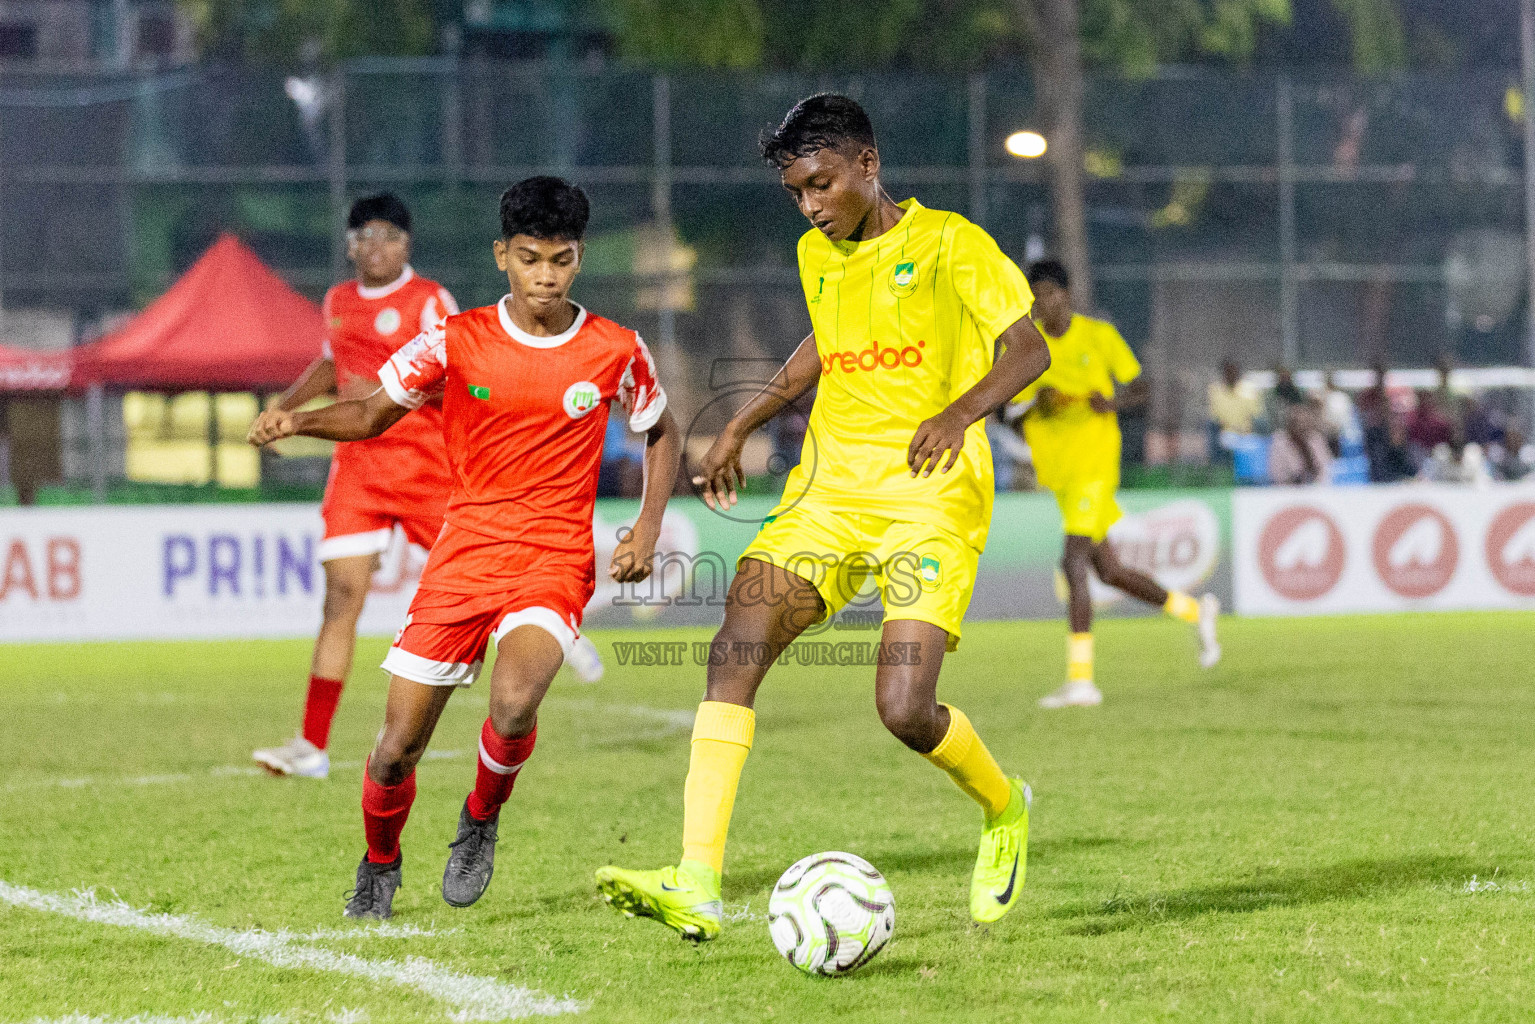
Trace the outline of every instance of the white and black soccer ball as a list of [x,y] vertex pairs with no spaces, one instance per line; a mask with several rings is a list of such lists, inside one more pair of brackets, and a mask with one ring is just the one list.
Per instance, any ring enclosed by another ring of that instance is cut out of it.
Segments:
[[771,895],[768,907],[769,931],[777,949],[793,966],[810,975],[835,976],[849,974],[870,960],[892,937],[895,919],[893,894],[884,876],[863,858],[843,852],[824,852],[798,860],[781,876]]

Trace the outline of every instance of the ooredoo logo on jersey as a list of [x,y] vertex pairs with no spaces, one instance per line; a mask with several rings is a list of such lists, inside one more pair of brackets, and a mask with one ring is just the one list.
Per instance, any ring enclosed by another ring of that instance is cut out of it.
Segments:
[[1458,564],[1458,540],[1453,525],[1443,513],[1428,505],[1414,503],[1397,507],[1386,514],[1377,526],[1372,545],[1373,562],[1377,573],[1388,589],[1403,597],[1424,598],[1439,592],[1448,584]]
[[911,368],[922,365],[925,340],[919,340],[915,344],[898,348],[893,346],[881,346],[878,341],[871,341],[868,347],[859,350],[829,353],[821,357],[823,375],[828,375],[838,369],[845,373],[870,372],[882,369],[891,370],[903,367]]
[[1320,509],[1310,506],[1293,506],[1281,510],[1270,517],[1260,534],[1257,553],[1260,570],[1270,587],[1281,596],[1294,601],[1316,600],[1333,590],[1340,580],[1346,560],[1346,548],[1343,535],[1331,517]]
[[1486,538],[1486,558],[1491,574],[1502,587],[1514,594],[1525,597],[1535,597],[1535,503],[1522,502],[1509,506],[1497,515],[1489,526]]

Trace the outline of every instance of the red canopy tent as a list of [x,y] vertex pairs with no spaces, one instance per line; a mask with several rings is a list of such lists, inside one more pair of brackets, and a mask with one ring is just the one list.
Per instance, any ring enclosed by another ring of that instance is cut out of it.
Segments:
[[286,387],[320,352],[323,324],[320,308],[291,288],[234,235],[226,233],[167,291],[123,327],[72,353],[74,365],[71,386],[77,390],[98,386],[121,390],[137,389],[159,391],[198,390],[221,391],[276,390]]
[[70,351],[36,351],[0,345],[0,394],[15,393],[61,391],[69,386],[71,378],[71,355]]

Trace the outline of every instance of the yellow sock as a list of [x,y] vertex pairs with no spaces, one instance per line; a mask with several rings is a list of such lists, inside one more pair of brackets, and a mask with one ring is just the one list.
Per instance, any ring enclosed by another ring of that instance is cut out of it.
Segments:
[[704,701],[699,705],[692,736],[690,767],[684,793],[683,859],[706,863],[718,874],[722,873],[724,850],[739,779],[753,740],[755,717],[753,709],[723,702]]
[[1198,601],[1185,593],[1170,590],[1163,609],[1168,615],[1190,624],[1198,624],[1200,616],[1200,606]]
[[982,807],[988,822],[998,817],[1006,810],[1011,798],[1011,788],[1009,782],[963,712],[949,705],[943,705],[949,709],[951,724],[942,741],[934,749],[923,756],[933,764],[948,773],[956,784]]
[[1067,677],[1068,682],[1092,682],[1094,675],[1094,648],[1093,635],[1089,632],[1068,634],[1068,654]]

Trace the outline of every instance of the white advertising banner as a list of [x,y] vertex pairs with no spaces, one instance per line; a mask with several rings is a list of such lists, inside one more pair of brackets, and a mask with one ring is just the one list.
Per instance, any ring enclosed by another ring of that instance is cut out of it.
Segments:
[[[281,637],[311,636],[319,630],[325,573],[316,559],[323,531],[318,504],[283,504],[0,509],[0,642],[43,641]],[[363,635],[393,635],[402,626],[428,555],[396,530],[390,547],[383,555],[358,627]],[[633,521],[637,501],[598,508],[594,524],[598,585],[587,613],[611,624],[615,605],[633,616],[606,571],[618,538]],[[666,510],[657,549],[675,556],[653,589],[664,596],[680,593],[687,584],[685,565],[698,554],[698,527],[677,508]]]
[[[324,589],[323,570],[315,559],[323,531],[317,504],[269,504],[21,509],[0,509],[0,641],[303,636],[318,631]],[[405,544],[399,531],[383,560],[358,629],[365,634],[393,634],[403,622],[426,553]]]
[[1241,614],[1268,615],[1470,609],[1535,609],[1535,485],[1499,485],[1477,488],[1409,483],[1389,486],[1238,489],[1233,497],[1236,612]]

